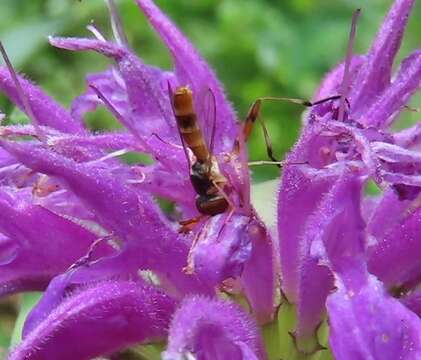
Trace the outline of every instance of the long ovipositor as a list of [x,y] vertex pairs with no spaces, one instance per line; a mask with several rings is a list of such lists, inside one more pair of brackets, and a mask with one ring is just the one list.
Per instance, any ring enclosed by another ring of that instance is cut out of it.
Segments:
[[189,87],[186,86],[177,88],[173,98],[173,104],[176,120],[182,137],[187,147],[191,149],[197,160],[203,163],[209,161],[210,155],[208,148],[198,123],[193,103],[193,94]]

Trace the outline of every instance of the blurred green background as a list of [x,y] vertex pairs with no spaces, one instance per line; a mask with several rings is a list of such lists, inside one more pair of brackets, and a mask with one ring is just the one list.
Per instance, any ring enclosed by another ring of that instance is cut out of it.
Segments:
[[[363,10],[358,27],[356,49],[359,53],[367,50],[391,2],[384,0],[359,1],[345,0],[157,0],[158,4],[167,12],[192,41],[216,71],[237,111],[240,118],[244,118],[250,104],[257,96],[272,95],[311,98],[324,74],[344,57],[352,12],[359,6]],[[72,53],[50,47],[45,36],[52,34],[73,36],[90,36],[85,27],[92,19],[110,39],[111,35],[106,6],[102,0],[0,0],[0,36],[17,70],[24,73],[64,105],[68,106],[73,98],[84,90],[84,74],[104,70],[109,62],[99,55],[88,53]],[[149,63],[169,68],[170,60],[167,51],[152,31],[132,0],[117,1],[130,43],[139,55]],[[267,122],[277,156],[282,157],[295,141],[299,130],[300,115],[303,109],[294,104],[265,104],[262,117]],[[414,16],[421,13],[421,4],[419,0],[410,20],[409,26],[399,58],[403,57],[420,44],[421,22]],[[117,124],[103,109],[89,116],[89,124],[94,129],[113,128]],[[250,143],[250,157],[254,160],[266,159],[266,151],[260,129],[254,133]],[[7,346],[9,339],[9,331],[13,323],[5,316],[0,316],[0,346]],[[255,182],[276,177],[279,170],[271,165],[254,171]],[[0,97],[0,109],[10,115],[11,121],[20,121],[22,117],[4,97]],[[414,123],[421,115],[408,112],[404,114],[405,124]],[[9,304],[0,306],[0,311],[9,314],[13,313]],[[421,107],[419,95],[410,105]]]

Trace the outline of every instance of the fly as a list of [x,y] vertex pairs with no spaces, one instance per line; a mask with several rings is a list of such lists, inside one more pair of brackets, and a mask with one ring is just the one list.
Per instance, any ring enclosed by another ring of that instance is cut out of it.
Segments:
[[225,212],[229,206],[229,201],[223,193],[223,190],[227,182],[226,178],[221,174],[216,160],[212,153],[214,131],[211,136],[210,150],[205,140],[202,132],[199,126],[193,102],[193,93],[189,87],[184,86],[177,88],[172,98],[174,112],[183,145],[189,148],[195,157],[195,161],[190,165],[190,178],[192,185],[196,192],[196,209],[203,215],[214,216]]

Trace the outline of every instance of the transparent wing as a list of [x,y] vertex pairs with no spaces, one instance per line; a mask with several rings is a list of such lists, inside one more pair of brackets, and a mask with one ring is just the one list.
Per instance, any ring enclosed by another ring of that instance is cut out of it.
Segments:
[[200,125],[208,147],[211,156],[213,155],[215,138],[216,126],[216,103],[215,96],[213,92],[209,87],[207,89],[199,93],[197,102],[198,104],[198,120]]

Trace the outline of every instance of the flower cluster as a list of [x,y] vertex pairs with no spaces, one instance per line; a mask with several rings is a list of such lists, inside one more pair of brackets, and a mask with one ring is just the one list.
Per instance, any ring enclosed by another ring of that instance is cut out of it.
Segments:
[[[25,321],[22,342],[10,352],[9,359],[90,359],[96,356],[108,356],[134,345],[166,342],[163,359],[247,359],[304,358],[325,353],[319,331],[327,311],[330,348],[336,359],[417,359],[421,357],[421,296],[419,285],[421,274],[421,161],[421,125],[393,133],[391,126],[410,98],[421,86],[421,50],[409,54],[392,77],[392,68],[414,0],[396,0],[366,55],[351,56],[327,75],[313,99],[333,98],[312,107],[305,118],[300,138],[286,159],[278,192],[277,229],[268,229],[251,205],[249,172],[243,131],[212,70],[174,24],[149,0],[135,1],[171,52],[175,69],[168,72],[144,63],[129,48],[113,1],[108,1],[116,41],[109,41],[91,24],[92,38],[49,38],[53,46],[74,51],[94,51],[111,59],[113,64],[105,72],[88,75],[86,92],[75,99],[68,111],[10,68],[0,68],[0,89],[32,119],[32,125],[0,126],[0,296],[31,290],[46,291]],[[226,212],[199,220],[189,234],[179,233],[176,220],[197,217],[196,192],[190,181],[192,154],[183,148],[172,107],[171,88],[188,86],[192,91],[201,129],[214,129],[213,154],[226,183],[221,190],[231,205]],[[84,114],[104,105],[126,129],[122,132],[91,133],[84,127]],[[126,152],[146,153],[155,163],[127,165],[117,157]],[[177,205],[174,214],[163,213],[155,198],[164,198]],[[293,309],[292,333],[282,332],[286,308]],[[364,188],[372,180],[383,190],[377,196],[365,196]],[[214,101],[214,116],[209,118],[206,97],[210,92]],[[281,348],[288,337],[293,348]]]

